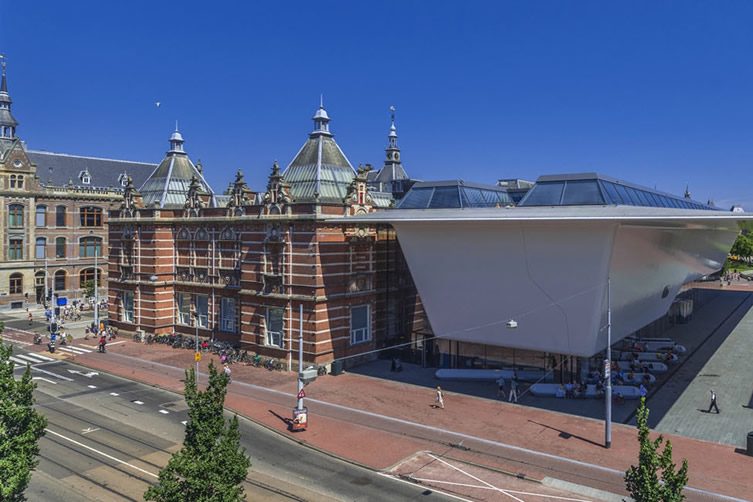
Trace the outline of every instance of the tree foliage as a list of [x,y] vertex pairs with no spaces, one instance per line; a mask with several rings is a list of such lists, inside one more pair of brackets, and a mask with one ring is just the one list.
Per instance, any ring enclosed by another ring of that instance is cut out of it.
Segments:
[[645,404],[645,398],[642,398],[636,415],[637,419],[638,437],[640,447],[638,466],[632,466],[625,472],[625,479],[627,490],[633,499],[637,502],[680,502],[684,499],[683,490],[688,480],[688,464],[684,458],[681,469],[677,470],[672,458],[672,445],[668,439],[662,451],[658,451],[665,439],[661,435],[653,441],[649,436],[648,418],[649,411]]
[[753,239],[748,235],[742,232],[737,238],[730,252],[730,254],[738,256],[744,258],[748,258],[753,256]]
[[95,284],[93,280],[89,280],[84,283],[84,293],[85,297],[94,297],[95,293]]
[[221,502],[232,502],[244,499],[243,483],[251,462],[241,446],[237,415],[227,421],[222,414],[229,378],[209,363],[209,382],[205,391],[197,390],[196,376],[193,368],[186,370],[185,398],[189,408],[189,418],[186,428],[186,435],[182,449],[173,455],[168,464],[159,474],[159,483],[146,490],[145,499],[161,502],[185,501],[200,502],[216,501]]
[[33,394],[36,384],[32,381],[31,370],[28,365],[20,379],[16,380],[13,373],[14,365],[9,358],[12,354],[12,347],[0,341],[0,501],[25,501],[24,492],[30,481],[32,472],[38,464],[39,440],[44,434],[48,420],[33,408],[34,400]]

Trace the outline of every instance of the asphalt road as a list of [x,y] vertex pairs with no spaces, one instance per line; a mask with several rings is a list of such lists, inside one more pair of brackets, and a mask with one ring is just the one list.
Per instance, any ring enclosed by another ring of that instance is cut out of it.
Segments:
[[[172,452],[179,450],[184,434],[183,421],[187,420],[186,407],[182,396],[105,374],[99,374],[64,361],[33,363],[32,371],[37,383],[37,406],[49,421],[47,433],[40,443],[40,462],[27,492],[29,501],[101,501],[140,500],[147,487],[156,481],[158,472],[167,462]],[[251,458],[252,465],[245,487],[249,500],[281,501],[298,500],[314,501],[345,500],[351,501],[452,500],[450,497],[355,466],[310,449],[242,418],[240,426],[243,445]],[[18,348],[16,355],[26,353]]]

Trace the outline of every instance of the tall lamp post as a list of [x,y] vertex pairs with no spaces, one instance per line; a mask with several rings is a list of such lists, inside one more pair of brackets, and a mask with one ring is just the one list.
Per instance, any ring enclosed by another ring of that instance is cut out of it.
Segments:
[[196,376],[196,381],[198,384],[199,374],[199,316],[198,305],[194,305],[194,313],[195,335],[195,360],[196,370],[195,368]]
[[605,396],[605,448],[611,448],[612,437],[611,430],[612,400],[611,367],[611,290],[611,278],[608,278],[607,285],[607,340],[606,355],[604,373],[606,381]]
[[[95,250],[94,270],[94,319],[96,334],[99,335],[100,327],[99,323],[98,300],[98,260],[99,248],[95,239],[94,242],[94,252]],[[93,230],[89,231],[90,236],[94,236]]]

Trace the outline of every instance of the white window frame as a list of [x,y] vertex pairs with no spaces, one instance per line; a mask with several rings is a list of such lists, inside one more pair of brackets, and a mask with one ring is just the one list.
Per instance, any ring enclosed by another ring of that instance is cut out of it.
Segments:
[[192,298],[190,293],[178,292],[176,293],[177,319],[178,324],[187,325],[191,325],[191,304]]
[[126,322],[133,323],[134,321],[134,293],[130,291],[124,291],[122,295],[122,304],[123,308],[122,313],[122,320]]
[[208,328],[209,299],[208,295],[194,294],[194,304],[196,311],[199,328]]
[[[266,345],[284,349],[284,325],[285,307],[267,307],[265,317],[265,341]],[[272,325],[271,316],[273,311],[278,311],[281,313],[280,318],[280,327],[279,331],[273,331],[270,329]]]
[[[371,304],[366,304],[364,305],[352,306],[350,309],[350,343],[353,345],[369,342],[371,339]],[[354,311],[359,310],[365,308],[366,310],[366,327],[354,327],[353,323]]]
[[221,316],[220,330],[221,332],[235,333],[237,329],[237,302],[235,298],[229,297],[222,297],[221,301],[220,318]]

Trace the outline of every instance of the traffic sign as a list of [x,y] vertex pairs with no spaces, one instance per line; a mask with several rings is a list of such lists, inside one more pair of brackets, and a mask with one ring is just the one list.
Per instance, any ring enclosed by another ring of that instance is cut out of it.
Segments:
[[303,399],[305,396],[305,391],[302,389],[301,389],[298,394],[297,397],[299,399]]
[[195,361],[197,362],[201,361],[201,352],[196,352],[195,355]]

